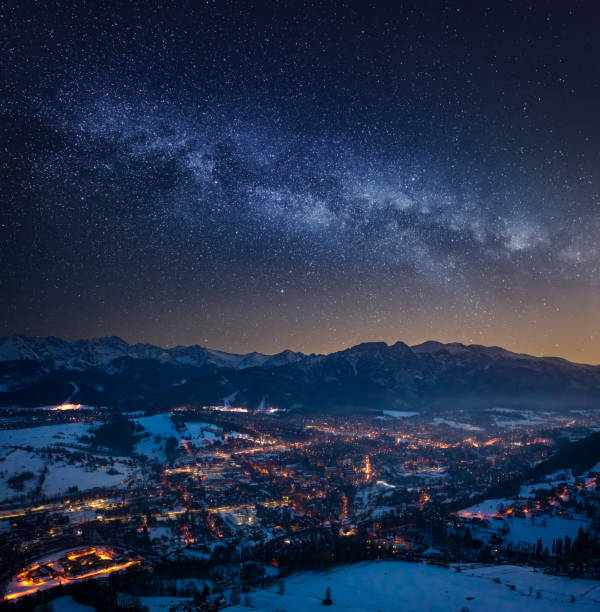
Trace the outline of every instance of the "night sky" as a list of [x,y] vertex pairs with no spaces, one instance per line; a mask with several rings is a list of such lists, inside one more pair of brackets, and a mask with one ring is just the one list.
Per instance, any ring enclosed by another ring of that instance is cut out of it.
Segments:
[[130,342],[202,345],[236,352],[294,350],[327,353],[365,340],[419,342],[429,339],[500,345],[515,350],[600,364],[600,5],[596,2],[383,2],[379,3],[227,2],[15,2],[0,2],[0,266],[0,334],[56,335],[66,339],[118,335]]

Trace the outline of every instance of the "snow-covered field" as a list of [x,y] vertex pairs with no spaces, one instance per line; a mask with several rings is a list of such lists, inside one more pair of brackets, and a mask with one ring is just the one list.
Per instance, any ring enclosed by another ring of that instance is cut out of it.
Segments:
[[460,423],[453,420],[450,420],[439,417],[435,417],[431,422],[431,424],[437,426],[444,425],[452,428],[465,430],[466,431],[482,431],[484,430],[480,427],[465,423]]
[[[26,495],[32,492],[39,484],[39,477],[44,465],[44,461],[33,452],[17,448],[0,448],[0,501],[19,495]],[[9,479],[27,472],[34,474],[33,478],[23,481],[23,488],[21,492],[9,486]]]
[[[359,512],[368,514],[374,512],[376,516],[388,513],[390,508],[385,504],[385,498],[393,494],[394,487],[383,481],[378,481],[374,484],[364,486],[358,489],[355,496],[354,503]],[[377,508],[380,511],[376,512]]]
[[116,487],[123,486],[131,474],[131,468],[122,464],[116,463],[113,467],[119,474],[113,474],[109,473],[109,468],[104,467],[93,469],[87,469],[81,465],[58,464],[54,463],[49,469],[43,484],[42,490],[45,495],[50,496],[67,493],[68,489],[75,485],[81,490],[85,490],[100,487]]
[[66,424],[50,425],[20,429],[16,429],[0,430],[0,447],[20,446],[22,447],[29,446],[36,449],[57,445],[64,446],[78,445],[78,437],[87,434],[92,426],[88,423],[64,423]]
[[386,416],[399,419],[406,418],[418,415],[418,412],[410,411],[382,410],[383,414]]
[[191,598],[168,596],[158,596],[156,597],[142,597],[138,598],[141,605],[146,607],[151,612],[168,612],[175,606],[183,604],[191,605]]
[[509,505],[512,501],[505,498],[499,498],[497,499],[489,499],[464,509],[460,510],[457,514],[464,518],[472,518],[489,519],[499,513],[499,507]]
[[526,410],[521,410],[494,408],[487,411],[500,414],[492,417],[497,427],[507,428],[512,429],[528,427],[537,427],[546,426],[552,423],[563,423],[570,420],[573,417],[551,412],[541,412]]
[[[538,514],[528,517],[494,518],[502,506],[507,507],[513,504],[516,500],[498,499],[490,499],[459,511],[458,516],[468,519],[473,518],[485,519],[489,521],[489,528],[476,527],[473,532],[476,536],[487,540],[486,533],[490,535],[494,533],[501,535],[506,542],[534,544],[541,538],[543,546],[551,547],[554,539],[561,539],[568,536],[574,540],[580,527],[587,529],[589,525],[589,520],[583,516],[576,515],[571,518],[565,518],[561,516],[549,516]],[[508,533],[502,533],[505,526],[509,528]]]
[[162,461],[166,461],[166,457],[164,452],[166,439],[173,436],[179,441],[180,437],[169,414],[158,414],[152,416],[135,419],[136,422],[144,428],[150,435],[143,438],[136,444],[135,450],[138,454],[142,454],[154,459]]
[[222,439],[220,428],[212,424],[196,422],[185,422],[186,430],[183,435],[186,439],[188,436],[195,442],[201,443],[205,441],[214,441]]
[[[600,605],[600,582],[580,579],[576,580],[536,573],[531,569],[513,566],[463,567],[461,572],[423,564],[400,562],[374,562],[342,567],[327,573],[304,573],[285,579],[285,592],[282,596],[275,587],[250,593],[250,605],[255,609],[270,611],[305,612],[325,609],[322,604],[327,588],[331,589],[332,604],[329,609],[350,612],[368,611],[395,612],[399,610],[441,612],[467,610],[471,612],[491,612],[514,611],[526,609],[530,612],[560,610],[596,610]],[[237,612],[250,609],[242,604],[228,609]],[[574,603],[570,603],[571,596],[575,597]],[[493,582],[496,577],[500,582]]]
[[[0,430],[0,502],[9,499],[30,494],[39,486],[41,474],[47,464],[49,469],[47,476],[51,479],[44,486],[43,492],[50,495],[54,494],[61,477],[60,472],[56,474],[58,481],[54,480],[50,469],[53,465],[52,461],[42,458],[38,450],[49,447],[72,447],[78,445],[78,437],[88,433],[90,425],[81,423],[60,424],[22,429]],[[9,485],[9,479],[29,472],[34,476],[22,482],[22,488],[18,489]],[[65,489],[78,483],[78,479],[74,479]],[[72,474],[77,466],[69,466]]]
[[94,612],[95,609],[90,606],[84,605],[77,602],[70,596],[64,596],[54,600],[51,604],[52,612]]
[[[85,446],[78,438],[89,433],[92,423],[67,423],[63,424],[0,431],[0,502],[28,495],[39,487],[43,470],[47,467],[40,493],[47,496],[66,494],[70,487],[77,486],[79,490],[84,490],[107,486],[119,486],[132,476],[132,468],[118,460],[112,468],[119,473],[113,474],[109,466],[97,467],[86,465],[81,461],[69,463],[66,459],[46,456],[41,451],[45,449],[54,449],[79,450]],[[30,472],[34,476],[23,481],[22,490],[10,486],[9,479]]]
[[197,422],[186,422],[182,431],[177,430],[169,414],[157,414],[151,416],[134,419],[151,435],[145,437],[136,444],[136,452],[161,461],[166,461],[164,450],[167,438],[174,436],[181,444],[182,439],[192,441],[197,447],[212,442],[224,442],[224,435],[221,429],[213,424]]
[[[541,519],[537,517],[533,520],[526,518],[514,518],[507,521],[510,530],[504,537],[505,540],[517,544],[521,542],[529,544],[535,544],[539,538],[542,540],[542,545],[550,548],[554,539],[559,539],[569,536],[573,541],[576,537],[580,527],[587,529],[590,522],[586,520],[566,519],[562,517],[550,517]],[[491,527],[501,531],[504,521],[495,519],[491,521]]]
[[[103,465],[107,456],[101,452],[97,453],[80,440],[81,436],[88,435],[96,423],[66,423],[0,431],[0,502],[25,496],[39,488],[42,474],[47,467],[40,493],[46,496],[53,496],[67,493],[69,488],[76,486],[81,491],[99,487],[124,487],[136,473],[125,458],[116,458],[115,466]],[[209,423],[199,422],[186,422],[178,432],[169,413],[145,417],[141,416],[135,419],[146,434],[136,445],[135,452],[160,461],[166,461],[165,450],[166,440],[173,435],[184,447],[187,440],[199,447],[213,443],[224,443],[227,438],[243,435],[235,432],[224,433],[221,428]],[[83,451],[91,455],[99,455],[95,465],[87,465],[79,460],[72,464],[66,456],[60,456],[60,449],[67,451]],[[22,481],[17,488],[9,483],[9,479],[26,474],[27,478]],[[58,456],[45,454],[44,449],[59,451]]]

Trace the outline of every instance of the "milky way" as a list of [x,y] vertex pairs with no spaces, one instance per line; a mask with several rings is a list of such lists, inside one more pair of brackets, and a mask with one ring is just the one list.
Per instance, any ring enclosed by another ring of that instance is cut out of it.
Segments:
[[126,339],[167,345],[199,343],[227,350],[283,350],[326,351],[363,340],[418,341],[430,338],[504,345],[514,349],[599,362],[600,292],[600,123],[598,12],[593,3],[533,5],[502,3],[421,8],[421,2],[402,6],[217,3],[117,4],[42,2],[2,7],[4,94],[0,103],[2,135],[2,294],[7,306],[0,332],[75,337],[119,334]]

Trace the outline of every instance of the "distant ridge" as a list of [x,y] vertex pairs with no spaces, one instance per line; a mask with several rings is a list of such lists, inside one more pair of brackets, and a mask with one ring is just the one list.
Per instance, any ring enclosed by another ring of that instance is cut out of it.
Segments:
[[307,354],[286,350],[271,356],[260,353],[233,354],[197,346],[164,348],[148,344],[129,344],[117,336],[69,342],[54,337],[38,338],[16,335],[0,338],[0,405],[44,405],[63,401],[78,389],[75,401],[94,405],[150,407],[165,407],[186,403],[200,404],[221,403],[234,393],[236,402],[251,408],[264,406],[266,397],[277,407],[308,410],[426,407],[435,405],[484,406],[505,405],[540,408],[549,406],[597,408],[600,404],[600,366],[573,363],[557,357],[540,357],[512,352],[502,348],[429,341],[411,347],[404,343],[367,342],[325,355]]
[[119,337],[115,336],[76,340],[69,342],[56,337],[32,337],[21,335],[14,335],[0,338],[0,361],[31,360],[51,359],[64,365],[104,365],[120,357],[130,357],[140,359],[155,359],[164,363],[168,362],[192,365],[199,365],[209,362],[226,367],[240,369],[265,365],[279,365],[295,361],[301,358],[305,355],[286,350],[274,355],[267,355],[256,352],[245,354],[235,354],[202,347],[198,345],[180,346],[168,349],[153,345],[139,343],[131,345]]
[[[79,352],[86,351],[90,355],[95,352],[99,358],[104,352],[105,358],[128,355],[137,358],[158,358],[167,359],[171,355],[175,359],[194,353],[210,356],[216,361],[232,364],[236,367],[254,367],[270,360],[281,364],[303,358],[306,354],[287,349],[275,354],[266,354],[258,352],[242,353],[231,353],[217,349],[204,348],[199,345],[178,345],[170,349],[150,344],[142,343],[130,344],[118,336],[112,336],[66,341],[54,336],[42,337],[19,335],[0,336],[0,361],[6,361],[24,359],[39,359],[46,355],[52,358],[64,359]],[[463,353],[475,350],[484,352],[490,356],[497,356],[537,360],[552,360],[579,365],[592,365],[583,363],[572,362],[564,358],[552,356],[535,356],[530,354],[514,352],[499,346],[490,346],[475,344],[466,345],[458,342],[445,343],[429,340],[409,347],[416,353],[433,353],[445,351],[451,354]],[[367,342],[329,353],[329,355],[363,346],[378,345],[387,347],[394,346],[383,342]]]

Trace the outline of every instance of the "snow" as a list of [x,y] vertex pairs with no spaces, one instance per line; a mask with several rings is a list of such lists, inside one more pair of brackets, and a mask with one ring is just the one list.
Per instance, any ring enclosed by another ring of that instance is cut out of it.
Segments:
[[496,408],[495,412],[504,412],[504,415],[498,416],[493,416],[496,426],[500,427],[513,429],[523,427],[539,427],[554,422],[561,422],[569,419],[568,417],[550,412],[536,412],[529,410],[507,410],[501,411]]
[[496,499],[489,499],[482,502],[459,511],[458,515],[462,517],[470,517],[474,516],[478,518],[490,518],[498,513],[498,507],[501,505],[505,505],[510,504],[512,500],[508,500],[505,498],[500,498]]
[[95,608],[77,602],[70,596],[64,596],[59,598],[52,601],[51,606],[54,612],[94,612]]
[[[526,608],[531,612],[562,610],[573,594],[577,599],[568,609],[577,610],[596,610],[600,599],[600,583],[588,580],[575,580],[536,573],[531,569],[511,566],[478,567],[469,572],[468,566],[459,573],[449,569],[422,564],[390,561],[366,563],[343,567],[327,573],[306,573],[292,576],[285,581],[285,594],[279,595],[275,586],[272,590],[260,590],[250,594],[250,603],[253,608],[268,611],[306,612],[323,609],[322,601],[329,586],[333,603],[328,609],[350,612],[369,611],[425,610],[436,612],[466,608],[471,612],[498,612],[518,610]],[[242,605],[230,608],[231,612],[241,612],[249,609]],[[508,588],[507,583],[516,585],[514,590]],[[540,600],[534,597],[537,591],[541,594]],[[499,585],[492,580],[500,578]]]
[[539,572],[534,572],[533,568],[520,566],[504,565],[506,566],[463,566],[463,570],[476,577],[495,579],[499,577],[503,584],[514,584],[518,590],[527,593],[530,585],[534,588],[534,592],[538,590],[549,598],[556,598],[561,599],[575,595],[577,601],[582,601],[600,603],[600,582],[582,579],[572,579],[567,577],[550,575]]
[[587,473],[600,472],[600,462],[599,462],[593,466]]
[[574,484],[576,479],[571,470],[568,470],[560,470],[545,476],[544,482],[532,483],[527,485],[523,485],[520,487],[519,496],[525,498],[530,497],[534,497],[537,490],[549,490],[563,483]]
[[17,359],[39,359],[50,358],[73,369],[91,364],[103,367],[109,366],[113,360],[126,356],[142,359],[155,359],[163,363],[173,363],[197,366],[205,362],[214,363],[220,366],[241,369],[261,364],[270,359],[283,362],[297,360],[302,354],[284,353],[271,356],[258,353],[251,353],[247,355],[231,354],[216,350],[204,349],[197,346],[184,347],[178,346],[171,349],[167,349],[147,344],[130,345],[118,337],[101,338],[68,342],[53,338],[35,338],[20,336],[0,338],[0,361],[9,361]]
[[564,482],[572,483],[575,481],[575,477],[570,469],[566,470],[562,469],[549,474],[545,475],[545,480],[551,483],[554,482],[558,484]]
[[[503,536],[505,540],[518,544],[520,542],[531,544],[535,544],[539,538],[542,540],[542,546],[551,548],[554,538],[563,538],[568,535],[572,539],[576,538],[579,527],[587,528],[590,524],[585,520],[568,519],[561,517],[535,517],[534,522],[528,518],[519,518],[515,517],[507,521],[510,528],[509,532]],[[501,529],[504,521],[493,519],[490,526]]]
[[79,392],[80,392],[80,387],[75,383],[69,380],[69,384],[73,387],[73,391],[69,397],[62,403],[66,403],[65,404],[69,403],[74,396],[75,395]]
[[[485,539],[493,533],[501,534],[505,542],[511,542],[516,545],[520,543],[535,545],[538,539],[542,539],[542,545],[550,548],[554,539],[563,538],[568,535],[572,540],[576,537],[580,527],[589,528],[589,522],[586,518],[576,516],[571,519],[558,516],[548,516],[541,514],[534,515],[527,517],[494,518],[500,505],[504,505],[505,509],[516,501],[500,498],[487,500],[462,510],[457,513],[461,518],[471,518],[488,519],[489,527],[485,528],[475,527],[474,536]],[[509,528],[508,533],[503,534],[502,530],[507,524]]]
[[79,444],[77,438],[88,433],[91,425],[86,423],[64,423],[66,424],[49,425],[37,427],[18,429],[9,429],[0,431],[0,447],[5,446],[30,446],[36,449],[44,448],[50,445],[57,445],[66,446]]
[[410,411],[382,410],[383,414],[387,416],[400,419],[409,417],[414,416],[419,414],[418,412]]
[[230,407],[232,401],[233,402],[238,395],[238,391],[235,391],[230,394],[224,398],[223,402],[226,407]]
[[494,418],[496,426],[501,427],[510,428],[514,428],[534,426],[538,426],[547,423],[543,420],[522,419],[516,420],[510,420],[500,419],[496,417]]
[[[20,449],[0,449],[4,458],[0,463],[0,502],[14,497],[31,493],[39,483],[40,474],[43,469],[44,463],[42,459],[33,453]],[[11,477],[17,476],[25,472],[30,472],[34,474],[34,478],[27,480],[23,482],[23,490],[20,491],[9,486],[8,481]]]
[[151,540],[157,539],[161,539],[165,538],[165,539],[169,540],[173,537],[173,533],[171,527],[148,527],[148,533]]
[[221,438],[220,434],[221,430],[213,424],[196,422],[186,422],[185,424],[187,432],[183,436],[187,437],[188,431],[193,440],[197,440],[204,441],[202,440],[213,441]]
[[[6,590],[6,594],[18,597],[32,594],[36,591],[42,591],[56,587],[64,583],[64,576],[57,575],[37,584],[33,587],[23,584],[17,575],[13,575],[11,579],[5,586]],[[35,565],[41,565],[52,564],[54,568],[59,570],[63,567],[60,562],[61,557],[68,555],[72,551],[82,550],[80,546],[57,550],[36,560]],[[81,577],[70,577],[69,582],[84,580],[89,578]],[[113,566],[113,571],[122,571],[123,567],[119,565]],[[72,608],[74,612],[77,612],[90,609],[91,608]],[[57,612],[62,612],[63,608],[55,607]],[[99,550],[106,552],[106,548],[99,546]],[[31,568],[34,564],[30,563],[28,567]],[[77,605],[75,601],[72,605]],[[68,601],[65,605],[69,605]]]
[[[181,442],[181,439],[190,439],[196,442],[223,442],[223,433],[221,428],[213,424],[204,422],[185,422],[183,431],[177,431],[170,414],[157,414],[151,416],[138,418],[134,420],[143,427],[145,433],[150,434],[143,437],[136,445],[136,452],[161,461],[166,461],[164,450],[166,439],[172,436]],[[231,432],[226,435],[232,436]]]
[[166,461],[166,457],[164,451],[166,439],[172,436],[180,440],[180,436],[175,427],[169,414],[157,414],[151,416],[139,418],[134,420],[150,435],[143,438],[137,443],[135,449],[136,453],[144,455],[162,461]]
[[109,468],[103,467],[94,469],[90,469],[80,465],[58,464],[53,464],[49,468],[44,481],[42,490],[45,495],[49,496],[53,496],[66,493],[70,487],[75,486],[81,491],[98,487],[117,487],[122,485],[130,476],[130,467],[121,464],[115,463],[114,468],[120,474],[108,474]]
[[[47,470],[41,491],[41,495],[52,496],[66,493],[69,488],[76,485],[81,491],[98,487],[119,487],[132,476],[132,467],[122,462],[116,462],[113,467],[119,474],[109,474],[110,466],[90,466],[80,463],[68,464],[63,459],[43,458],[40,451],[46,448],[77,448],[83,445],[77,438],[88,433],[93,424],[85,423],[69,423],[63,424],[0,431],[0,501],[32,493],[40,483],[40,475],[46,466]],[[13,477],[25,472],[34,473],[34,478],[25,481],[23,492],[8,486],[8,480]],[[98,463],[104,463],[105,459],[100,459]]]
[[411,471],[404,470],[397,473],[397,476],[403,478],[419,478],[423,480],[433,480],[446,478],[448,475],[446,466],[440,466],[438,467],[428,467]]
[[158,414],[150,416],[136,419],[136,422],[152,435],[160,435],[165,436],[176,435],[177,433],[170,415],[168,414]]
[[147,607],[150,612],[169,612],[170,609],[178,605],[185,604],[190,604],[192,600],[190,598],[170,596],[163,596],[161,597],[139,597],[140,604]]
[[186,556],[197,559],[205,560],[209,560],[211,556],[211,554],[188,548],[186,548],[183,552]]
[[393,515],[396,511],[396,508],[392,506],[378,506],[371,512],[370,517],[373,519],[378,519],[389,515]]
[[467,431],[482,431],[484,430],[480,427],[464,423],[460,423],[452,420],[448,420],[440,417],[435,417],[431,423],[433,425],[437,426],[442,425],[446,425],[453,428],[466,430]]
[[541,490],[545,490],[549,491],[552,487],[552,483],[536,483],[538,484],[524,485],[521,486],[519,492],[519,497],[526,498],[534,498],[537,491]]
[[356,493],[354,502],[357,508],[361,508],[365,509],[374,504],[378,496],[385,490],[389,494],[389,484],[379,481],[373,484],[364,486],[359,488]]

